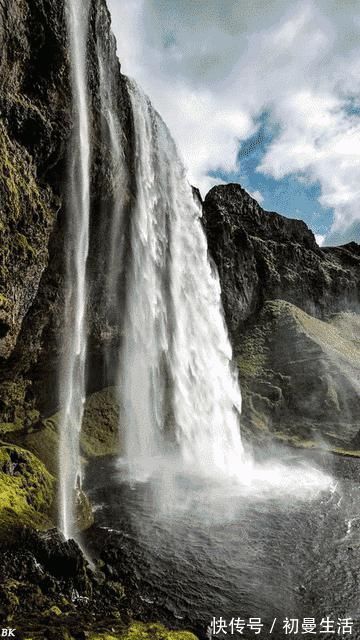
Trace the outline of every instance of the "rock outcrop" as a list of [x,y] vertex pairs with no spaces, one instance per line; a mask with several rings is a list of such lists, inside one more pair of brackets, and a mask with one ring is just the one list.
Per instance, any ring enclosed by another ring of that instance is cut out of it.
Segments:
[[264,211],[251,196],[236,183],[212,188],[204,202],[204,221],[211,254],[219,271],[224,309],[239,370],[244,399],[243,426],[250,436],[259,439],[272,437],[301,446],[324,446],[340,452],[359,453],[360,424],[359,420],[360,398],[360,318],[358,314],[360,298],[360,246],[354,243],[339,247],[319,248],[313,234],[302,221],[289,219],[275,213]]
[[360,246],[353,242],[342,247],[319,248],[313,234],[303,221],[290,219],[276,213],[264,211],[252,197],[238,184],[215,186],[207,195],[204,202],[204,219],[210,252],[218,268],[221,282],[224,308],[231,336],[239,336],[246,323],[258,314],[266,299],[283,299],[296,305],[311,314],[321,318],[327,313],[350,309],[357,310],[360,298]]
[[14,528],[27,525],[39,528],[47,528],[51,522],[50,512],[55,498],[55,484],[54,479],[39,460],[33,454],[19,447],[2,444],[0,450],[0,537],[12,537]]
[[[57,409],[57,368],[63,323],[64,279],[64,239],[66,228],[67,148],[73,124],[69,70],[69,57],[65,16],[65,2],[54,0],[4,0],[0,4],[0,44],[2,53],[0,67],[0,226],[2,240],[0,251],[0,420],[6,431],[20,426],[37,424],[40,416],[52,415]],[[112,88],[123,133],[122,140],[126,171],[122,178],[122,188],[130,203],[132,191],[132,116],[125,78],[121,75],[116,53],[116,44],[110,28],[110,16],[104,0],[91,0],[90,5],[90,27],[88,37],[88,61],[92,148],[91,187],[91,224],[89,269],[91,285],[89,293],[89,387],[100,388],[107,382],[103,360],[108,345],[119,340],[119,326],[104,321],[108,315],[106,295],[101,277],[104,260],[104,240],[109,234],[113,189],[107,141],[104,137],[101,112],[99,50],[113,78]]]
[[[47,419],[58,410],[58,367],[64,323],[65,240],[67,227],[68,150],[74,119],[72,108],[69,51],[64,0],[1,0],[0,5],[0,231],[0,383],[0,534],[11,527],[29,525],[40,529],[55,525],[58,516],[51,509],[56,491],[58,434],[55,422]],[[91,145],[91,214],[88,311],[89,352],[88,391],[104,387],[111,379],[111,345],[120,341],[121,328],[115,319],[109,324],[106,291],[103,285],[104,251],[111,229],[111,214],[114,198],[113,169],[110,165],[107,139],[102,115],[100,58],[111,76],[111,91],[122,132],[123,169],[121,183],[125,205],[132,199],[133,129],[129,95],[116,53],[116,43],[110,27],[110,16],[105,0],[90,0],[87,51]],[[98,423],[105,406],[103,401],[100,407],[87,410],[88,433],[84,430],[83,447],[86,454],[95,455],[113,452],[117,433],[110,412]],[[78,529],[85,529],[92,521],[90,504],[80,491],[77,497]],[[110,428],[109,434],[100,438],[96,452],[95,442],[102,428]]]

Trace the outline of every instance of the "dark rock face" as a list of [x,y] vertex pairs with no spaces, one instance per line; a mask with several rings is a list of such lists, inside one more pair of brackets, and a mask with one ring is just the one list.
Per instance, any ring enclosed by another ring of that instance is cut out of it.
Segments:
[[100,570],[96,573],[91,569],[79,547],[73,540],[66,541],[60,533],[54,530],[41,533],[25,528],[14,535],[13,543],[0,544],[2,557],[0,572],[0,610],[3,620],[10,619],[14,616],[19,621],[17,625],[19,630],[40,632],[38,637],[43,638],[45,629],[55,629],[51,638],[62,638],[61,627],[66,625],[69,631],[68,637],[79,637],[75,634],[81,629],[91,629],[98,618],[102,620],[121,616],[123,623],[128,619],[124,604],[124,591],[119,583],[105,579],[105,575]]
[[204,202],[204,219],[210,252],[218,268],[222,287],[223,303],[230,333],[235,338],[239,336],[246,323],[258,314],[266,299],[283,299],[296,305],[313,315],[322,318],[326,313],[358,308],[360,296],[360,247],[354,243],[342,247],[322,249],[318,247],[313,234],[303,221],[289,219],[275,213],[264,211],[250,195],[237,184],[215,186],[207,195]]
[[325,445],[339,452],[359,453],[360,424],[359,420],[360,360],[360,318],[358,314],[360,298],[360,247],[355,243],[333,248],[319,248],[312,233],[302,221],[288,219],[278,214],[265,212],[238,184],[213,187],[204,200],[204,222],[208,238],[210,252],[217,266],[221,280],[223,304],[238,367],[243,395],[242,426],[251,438],[262,439],[272,437],[297,445],[311,447]]
[[28,3],[18,0],[14,2],[2,2],[0,6],[0,44],[2,52],[0,67],[1,92],[0,97],[0,142],[1,146],[0,177],[1,206],[0,211],[2,237],[0,283],[0,356],[9,357],[14,349],[24,317],[30,309],[38,290],[41,277],[47,263],[49,240],[59,206],[58,191],[50,186],[49,175],[53,166],[58,162],[70,128],[69,113],[67,109],[69,90],[67,83],[65,48],[65,35],[61,27],[64,18],[61,3],[41,2]]
[[[57,408],[57,367],[63,322],[64,286],[64,240],[66,232],[66,210],[67,156],[73,121],[69,72],[69,59],[64,0],[3,0],[0,4],[0,44],[2,53],[0,67],[0,226],[2,240],[0,251],[0,423],[27,426],[37,423],[40,415],[51,415]],[[107,141],[104,137],[99,90],[99,47],[113,78],[113,91],[123,132],[123,147],[128,171],[124,178],[123,186],[130,203],[132,190],[131,177],[132,155],[132,118],[125,78],[121,75],[114,38],[110,29],[110,16],[104,0],[92,0],[90,4],[90,25],[88,37],[88,60],[92,157],[91,179],[92,187],[89,271],[89,339],[90,349],[89,386],[96,388],[104,386],[102,361],[105,345],[119,339],[119,328],[115,323],[109,327],[104,320],[107,314],[106,301],[101,275],[104,264],[104,248],[109,232],[109,216],[113,195]]]

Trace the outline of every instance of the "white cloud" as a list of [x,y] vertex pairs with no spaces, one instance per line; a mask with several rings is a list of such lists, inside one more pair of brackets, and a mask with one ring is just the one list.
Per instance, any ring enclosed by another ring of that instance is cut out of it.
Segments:
[[248,191],[249,195],[257,201],[260,205],[264,202],[264,198],[260,191],[256,190],[258,191],[251,192],[253,191]]
[[315,234],[315,238],[317,243],[320,247],[324,244],[326,236],[325,235]]
[[239,171],[237,156],[239,143],[256,132],[259,115],[266,111],[277,132],[258,170],[277,179],[292,173],[309,182],[318,182],[321,190],[320,204],[334,209],[333,236],[353,226],[360,217],[360,209],[357,205],[360,181],[360,115],[353,105],[360,106],[360,19],[357,2],[332,0],[272,0],[271,4],[258,0],[250,2],[208,0],[201,2],[189,0],[109,0],[123,71],[135,77],[149,95],[167,123],[185,160],[192,182],[200,186],[203,193],[215,182],[208,174],[219,169],[225,172]]

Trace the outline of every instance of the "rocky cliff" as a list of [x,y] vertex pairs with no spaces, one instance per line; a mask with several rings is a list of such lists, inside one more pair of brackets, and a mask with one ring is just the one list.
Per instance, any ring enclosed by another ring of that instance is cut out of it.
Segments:
[[[73,125],[72,116],[68,50],[65,17],[65,3],[54,0],[3,0],[0,4],[0,44],[2,53],[0,65],[0,225],[2,240],[0,251],[0,421],[3,431],[36,425],[40,417],[53,413],[57,408],[56,369],[61,341],[63,297],[65,212],[68,159],[66,149]],[[115,49],[115,41],[110,29],[110,17],[104,0],[93,0],[90,4],[90,27],[88,37],[88,61],[92,146],[91,180],[92,184],[90,251],[89,268],[92,284],[89,300],[89,339],[91,354],[97,366],[89,369],[90,385],[101,387],[103,371],[101,360],[105,344],[118,339],[119,327],[105,324],[107,306],[101,275],[104,258],[102,241],[110,232],[106,212],[110,209],[114,190],[100,110],[99,48],[113,79],[113,91],[123,132],[123,147],[127,170],[122,186],[131,201],[132,119],[125,78],[121,75]],[[96,370],[96,381],[90,378]]]
[[354,243],[339,247],[320,248],[304,222],[286,218],[276,213],[264,211],[252,197],[236,183],[212,188],[204,202],[204,220],[210,251],[219,271],[224,309],[238,365],[244,398],[243,427],[258,439],[273,437],[302,446],[326,446],[338,451],[359,451],[360,367],[360,246]]
[[[67,188],[70,178],[69,148],[74,121],[65,2],[56,0],[1,0],[0,7],[0,190],[0,355],[0,537],[7,538],[14,526],[32,524],[44,529],[56,522],[56,489],[58,436],[56,419],[47,421],[58,409],[58,368],[64,322],[65,241],[67,230]],[[126,235],[126,214],[132,198],[133,129],[130,102],[125,79],[121,72],[105,0],[90,0],[87,51],[91,140],[91,211],[90,248],[88,264],[90,288],[87,302],[88,306],[89,359],[88,390],[104,388],[111,379],[110,345],[119,342],[121,330],[117,317],[111,317],[103,284],[104,250],[111,232],[111,213],[117,186],[109,156],[101,93],[101,64],[112,80],[108,87],[122,132],[123,161],[121,176]],[[103,453],[109,450],[109,437],[116,440],[116,409],[103,410],[105,400],[102,396],[95,409],[86,421],[83,437],[83,450],[93,455],[96,442]],[[87,500],[82,500],[78,514],[84,526],[91,522]],[[101,437],[102,424],[104,432],[112,430],[110,436]],[[121,273],[117,284],[121,288]]]

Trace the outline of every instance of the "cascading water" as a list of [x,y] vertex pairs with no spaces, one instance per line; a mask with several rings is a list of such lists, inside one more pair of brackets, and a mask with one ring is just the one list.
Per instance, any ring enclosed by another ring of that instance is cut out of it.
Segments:
[[[114,358],[114,344],[104,355],[117,364],[116,382],[127,461],[132,478],[143,480],[168,461],[184,473],[242,480],[244,485],[284,487],[284,470],[256,466],[245,456],[240,434],[241,393],[231,362],[232,354],[222,312],[219,278],[208,259],[206,238],[201,223],[201,212],[168,129],[147,98],[132,80],[127,81],[134,127],[134,158],[136,193],[130,188],[129,171],[123,150],[125,146],[118,103],[117,82],[119,69],[112,40],[104,41],[97,39],[102,146],[101,168],[109,191],[102,200],[102,231],[99,235],[99,248],[104,250],[98,275],[103,285],[105,326],[107,321],[110,331],[117,326],[117,337],[122,339],[119,353]],[[90,133],[86,57],[90,0],[67,0],[67,15],[70,50],[74,121],[69,166],[67,209],[68,217],[64,343],[60,382],[60,401],[62,409],[60,444],[60,526],[66,537],[76,535],[76,505],[82,481],[80,438],[86,392],[85,380],[87,348],[87,263],[89,247],[90,189]],[[328,479],[318,478],[316,474],[308,480],[328,487]],[[298,484],[300,470],[293,480]]]
[[72,135],[68,174],[67,216],[68,222],[66,256],[66,286],[65,319],[63,353],[60,380],[60,400],[62,411],[60,430],[60,527],[67,538],[75,533],[75,510],[76,494],[81,485],[82,477],[79,444],[85,397],[86,331],[86,265],[89,245],[90,173],[90,144],[86,60],[89,0],[67,0],[67,21],[70,55],[74,125]]
[[131,470],[137,477],[146,475],[165,452],[178,450],[185,467],[193,471],[238,477],[244,457],[239,425],[241,398],[236,376],[231,369],[231,349],[223,319],[218,276],[209,263],[205,235],[201,227],[200,208],[196,203],[174,143],[167,128],[146,97],[133,81],[129,81],[135,131],[136,174],[137,196],[131,220],[131,253],[127,271],[127,300],[123,350],[120,358],[119,389],[125,427],[127,457]]

